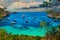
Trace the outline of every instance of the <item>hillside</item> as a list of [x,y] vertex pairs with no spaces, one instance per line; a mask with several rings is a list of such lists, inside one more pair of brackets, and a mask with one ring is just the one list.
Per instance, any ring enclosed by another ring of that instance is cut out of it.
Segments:
[[36,2],[32,2],[28,3],[22,2],[16,2],[7,7],[7,9],[13,9],[22,8],[27,7],[28,8],[32,6],[37,6],[43,3],[41,2],[42,3]]

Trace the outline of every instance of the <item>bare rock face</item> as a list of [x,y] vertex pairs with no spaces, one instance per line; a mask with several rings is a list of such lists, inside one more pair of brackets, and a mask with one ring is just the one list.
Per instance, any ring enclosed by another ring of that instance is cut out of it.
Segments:
[[2,8],[0,8],[0,19],[5,17],[8,16],[8,12],[6,11]]

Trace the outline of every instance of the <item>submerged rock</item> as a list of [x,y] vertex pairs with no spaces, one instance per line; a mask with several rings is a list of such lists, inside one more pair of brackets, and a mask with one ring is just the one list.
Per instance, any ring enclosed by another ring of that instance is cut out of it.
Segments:
[[34,16],[33,19],[36,19],[38,17]]
[[14,19],[14,22],[16,22],[16,19]]
[[14,22],[9,23],[11,24],[12,27],[15,23],[16,22]]
[[21,17],[24,18],[25,18],[25,17],[24,13]]
[[28,21],[30,20],[26,20],[26,23],[30,22]]
[[13,27],[14,29],[18,29],[25,30],[30,28],[22,25],[14,25]]
[[13,29],[14,28],[17,28],[18,29],[22,27],[22,25],[14,25]]

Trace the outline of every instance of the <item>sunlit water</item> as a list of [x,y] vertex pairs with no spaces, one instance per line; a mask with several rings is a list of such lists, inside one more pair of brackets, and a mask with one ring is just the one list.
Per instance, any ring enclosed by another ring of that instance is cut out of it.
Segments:
[[[53,18],[49,18],[45,12],[17,12],[15,13],[11,13],[8,17],[1,21],[3,22],[0,24],[0,28],[2,28],[6,29],[7,32],[13,34],[13,35],[16,34],[22,35],[23,33],[23,35],[36,36],[42,36],[42,37],[46,35],[46,33],[48,30],[49,29],[52,27],[48,28],[47,27],[47,26],[42,27],[40,26],[40,22],[45,21],[50,24],[47,25],[50,26],[58,26],[56,25],[60,24],[60,21],[56,21],[55,23]],[[15,22],[13,26],[10,24],[13,22]]]

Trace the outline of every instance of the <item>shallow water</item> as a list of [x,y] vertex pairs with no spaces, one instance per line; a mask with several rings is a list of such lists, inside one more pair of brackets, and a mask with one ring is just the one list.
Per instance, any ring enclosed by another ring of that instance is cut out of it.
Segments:
[[[60,24],[60,20],[59,23],[57,20],[55,23],[53,18],[51,18],[47,17],[47,16],[46,12],[15,12],[17,13],[12,13],[8,16],[10,17],[8,17],[3,20],[1,21],[3,21],[0,25],[0,27],[6,29],[7,32],[9,33],[22,35],[22,34],[26,35],[37,36],[45,36],[48,29],[46,27],[40,28],[40,22],[44,21],[51,24],[47,25],[50,26],[58,26],[56,25]],[[11,22],[15,22],[14,25],[11,25]]]

